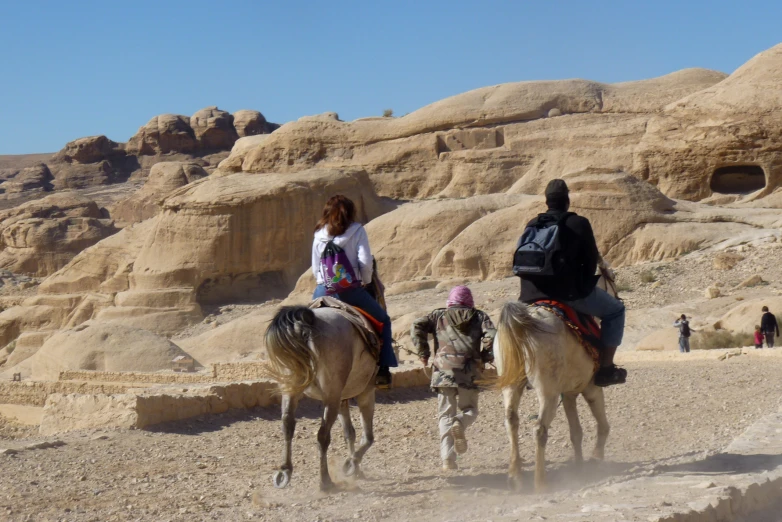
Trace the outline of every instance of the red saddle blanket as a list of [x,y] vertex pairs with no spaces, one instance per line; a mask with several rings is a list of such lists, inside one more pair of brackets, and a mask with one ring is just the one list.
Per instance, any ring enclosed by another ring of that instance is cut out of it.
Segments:
[[578,312],[571,307],[555,300],[543,299],[534,302],[531,306],[542,307],[559,317],[577,336],[582,345],[594,361],[595,367],[595,372],[599,367],[599,349],[603,347],[600,339],[601,331],[599,326],[593,317]]
[[383,323],[374,318],[374,317],[364,310],[358,307],[352,307],[363,315],[372,325],[378,334],[382,334],[384,326]]

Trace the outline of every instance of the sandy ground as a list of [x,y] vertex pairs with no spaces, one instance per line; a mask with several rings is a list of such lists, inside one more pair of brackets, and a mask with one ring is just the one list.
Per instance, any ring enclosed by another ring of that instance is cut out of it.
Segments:
[[[341,478],[337,470],[346,454],[339,427],[335,428],[331,455],[332,474],[346,491],[327,496],[318,492],[316,434],[320,405],[310,401],[301,404],[294,448],[294,474],[290,488],[278,491],[271,486],[270,475],[279,463],[282,440],[277,408],[236,412],[157,427],[154,431],[78,432],[61,436],[64,446],[1,456],[3,473],[0,479],[0,518],[7,520],[305,520],[519,520],[519,509],[533,501],[560,502],[584,485],[662,463],[689,461],[725,446],[752,422],[778,407],[782,391],[782,358],[750,355],[719,361],[707,355],[625,363],[630,372],[628,385],[606,389],[612,433],[607,446],[607,462],[588,464],[580,476],[570,468],[571,452],[564,415],[560,410],[551,430],[548,455],[553,492],[543,497],[531,494],[531,469],[525,465],[526,491],[511,494],[504,489],[507,448],[500,395],[486,391],[481,398],[481,416],[468,433],[470,451],[459,460],[460,471],[445,473],[440,470],[434,396],[428,389],[391,390],[379,396],[376,418],[376,443],[363,461],[367,480],[355,482]],[[529,463],[534,453],[530,432],[538,403],[530,392],[522,400],[522,454]],[[586,451],[593,445],[595,426],[584,403],[580,402]],[[4,447],[21,448],[39,438],[3,442]]]

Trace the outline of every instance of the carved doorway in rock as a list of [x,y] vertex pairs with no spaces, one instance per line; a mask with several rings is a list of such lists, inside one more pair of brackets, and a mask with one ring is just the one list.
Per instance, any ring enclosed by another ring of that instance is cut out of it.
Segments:
[[762,167],[754,165],[731,165],[717,168],[712,175],[710,186],[712,192],[722,194],[748,194],[764,188],[766,185],[766,177]]

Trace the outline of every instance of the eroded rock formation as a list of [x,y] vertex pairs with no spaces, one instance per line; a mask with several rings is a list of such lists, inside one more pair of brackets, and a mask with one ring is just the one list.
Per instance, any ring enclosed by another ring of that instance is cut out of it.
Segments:
[[0,169],[0,199],[12,200],[21,196],[33,197],[49,191],[53,190],[52,182],[53,177],[46,164],[41,163],[28,167]]
[[336,193],[346,194],[356,202],[358,215],[362,221],[369,221],[393,207],[376,196],[366,173],[314,170],[288,175],[257,176],[250,174],[237,174],[210,178],[178,188],[164,201],[162,212],[153,218],[127,228],[84,251],[41,284],[38,295],[27,299],[19,306],[0,313],[0,345],[4,346],[26,332],[73,328],[91,319],[145,329],[167,337],[202,319],[201,305],[240,301],[256,301],[285,297],[308,265],[312,231],[327,198]]
[[199,165],[195,163],[177,162],[165,162],[155,164],[151,169],[146,182],[142,188],[131,196],[117,203],[111,210],[112,217],[123,224],[135,223],[145,220],[154,216],[162,210],[163,202],[168,195],[175,190],[191,182],[207,177],[208,173]]
[[38,380],[58,380],[59,372],[67,370],[129,371],[157,371],[171,368],[171,362],[174,357],[187,354],[173,343],[148,331],[110,323],[86,323],[77,328],[59,332],[48,339],[31,359],[31,378]]
[[170,114],[155,116],[125,143],[115,142],[102,135],[81,138],[67,143],[63,149],[46,160],[45,164],[0,169],[0,199],[22,200],[50,190],[80,189],[122,182],[130,179],[145,178],[156,163],[170,161],[196,163],[211,172],[221,160],[225,159],[239,136],[253,136],[273,132],[279,125],[267,121],[259,111],[237,110],[236,117],[213,106],[197,111],[192,117]]
[[339,121],[334,114],[303,118],[288,124],[254,147],[237,150],[221,165],[226,170],[252,172],[289,172],[316,166],[335,168],[350,166],[366,169],[380,195],[403,198],[456,197],[509,191],[537,194],[548,179],[591,168],[619,169],[658,186],[665,195],[679,199],[701,200],[712,195],[765,195],[780,186],[782,155],[779,148],[781,127],[778,91],[782,46],[777,46],[755,57],[727,78],[722,73],[692,68],[650,80],[607,85],[583,80],[524,82],[487,87],[445,99],[400,118],[376,118],[346,122]]
[[177,153],[193,153],[197,148],[198,144],[193,130],[190,125],[190,118],[181,115],[163,114],[152,118],[147,124],[140,128],[136,134],[130,138],[125,149],[129,154],[146,155]]
[[80,252],[86,248],[113,234],[117,231],[112,222],[107,216],[94,202],[83,197],[65,193],[52,195],[0,212],[0,267],[19,273],[41,276],[50,275],[64,266]]

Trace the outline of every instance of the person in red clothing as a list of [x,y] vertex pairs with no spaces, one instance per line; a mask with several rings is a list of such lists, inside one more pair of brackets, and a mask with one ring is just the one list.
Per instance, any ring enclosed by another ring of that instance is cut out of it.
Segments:
[[754,344],[756,349],[761,349],[763,346],[763,332],[762,334],[760,325],[756,325],[755,327],[754,338]]

